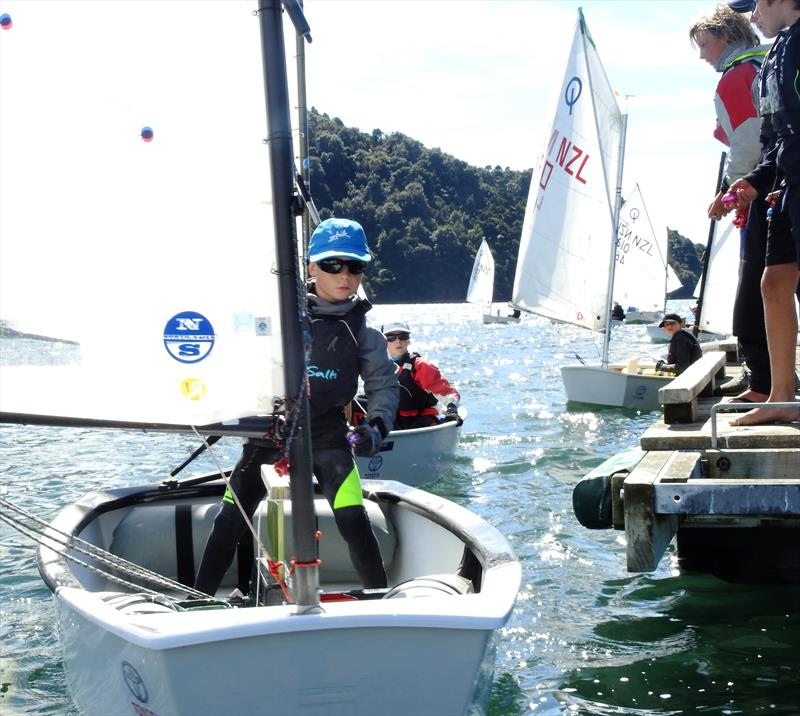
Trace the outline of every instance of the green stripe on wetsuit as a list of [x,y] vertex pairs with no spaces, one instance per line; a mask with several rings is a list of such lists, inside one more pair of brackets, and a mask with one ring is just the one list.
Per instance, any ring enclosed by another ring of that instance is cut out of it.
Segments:
[[337,491],[333,506],[333,510],[353,506],[359,506],[363,505],[363,500],[358,470],[354,464],[353,467]]

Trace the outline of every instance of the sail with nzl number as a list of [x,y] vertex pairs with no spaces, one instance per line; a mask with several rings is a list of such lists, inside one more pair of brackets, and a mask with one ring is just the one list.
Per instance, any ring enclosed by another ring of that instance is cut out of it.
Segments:
[[[129,466],[143,485],[113,485],[65,502],[63,510],[49,523],[20,506],[31,496],[0,495],[0,520],[38,543],[39,570],[56,603],[66,682],[79,711],[86,714],[148,714],[237,715],[471,713],[488,694],[494,663],[494,633],[508,621],[520,583],[520,565],[507,539],[479,516],[447,500],[394,481],[366,481],[347,497],[365,508],[380,546],[389,587],[363,590],[330,506],[313,481],[306,364],[310,335],[294,210],[300,205],[295,179],[284,35],[309,37],[303,10],[294,0],[136,1],[5,1],[2,11],[12,18],[0,38],[0,231],[4,310],[22,325],[44,326],[43,318],[80,346],[74,364],[56,365],[44,347],[31,365],[11,365],[28,338],[4,338],[0,382],[0,418],[9,439],[28,443],[30,460],[44,464],[53,446],[94,470],[78,439],[88,429],[186,432],[197,436],[218,462],[211,440],[219,435],[268,437],[286,460],[259,466],[268,494],[238,545],[241,567],[230,569],[215,595],[194,588],[195,569],[227,486],[229,467],[178,481],[142,438],[142,465]],[[42,441],[31,424],[62,427]]]
[[568,401],[649,410],[658,408],[658,388],[667,381],[650,368],[640,369],[634,360],[625,367],[609,365],[610,314],[613,295],[626,125],[626,116],[621,113],[583,16],[580,11],[552,125],[532,179],[522,230],[512,303],[520,308],[551,319],[594,330],[604,330],[601,365],[562,366],[561,373]]
[[617,261],[614,278],[613,300],[617,301],[626,309],[625,324],[658,321],[663,316],[667,294],[683,285],[668,262],[666,225],[655,232],[648,210],[645,205],[640,186],[636,184],[632,193],[625,201],[620,212],[617,246]]

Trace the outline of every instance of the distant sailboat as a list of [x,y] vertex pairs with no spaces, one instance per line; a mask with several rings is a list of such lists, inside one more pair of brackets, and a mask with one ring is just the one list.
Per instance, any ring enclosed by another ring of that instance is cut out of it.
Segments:
[[466,298],[466,301],[483,307],[483,323],[510,323],[519,321],[519,315],[503,314],[499,312],[492,314],[492,305],[494,285],[495,262],[488,244],[484,238],[475,257]]
[[512,304],[556,321],[571,323],[591,330],[605,330],[601,365],[562,366],[561,373],[568,401],[645,410],[658,409],[658,389],[671,378],[656,375],[652,367],[641,371],[635,358],[625,366],[609,366],[610,315],[614,283],[626,125],[626,116],[621,113],[580,9],[579,17],[552,127],[549,131],[539,165],[534,172],[522,230]]
[[637,183],[632,193],[624,203],[620,215],[618,231],[616,267],[613,298],[626,308],[625,322],[628,324],[658,322],[664,314],[667,294],[681,287],[682,283],[668,263],[667,238],[666,226],[656,233],[645,205],[640,187]]

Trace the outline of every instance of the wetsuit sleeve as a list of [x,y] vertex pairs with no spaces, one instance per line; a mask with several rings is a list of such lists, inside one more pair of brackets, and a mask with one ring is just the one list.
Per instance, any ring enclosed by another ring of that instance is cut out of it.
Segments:
[[399,391],[394,362],[389,358],[385,339],[381,333],[365,324],[359,333],[358,340],[360,375],[364,383],[364,387],[367,398],[367,422],[373,425],[378,418],[382,423],[387,433],[392,430],[399,403]]
[[757,74],[756,66],[751,62],[743,62],[724,73],[718,85],[715,97],[715,107],[720,128],[727,139],[730,150],[724,178],[728,184],[745,175],[757,165],[761,152],[760,134],[761,120],[753,95],[754,82]]
[[460,395],[456,389],[442,376],[439,369],[433,364],[418,357],[415,366],[415,380],[423,389],[432,393],[438,397],[442,397],[442,402],[446,403],[453,402],[457,404],[460,400]]

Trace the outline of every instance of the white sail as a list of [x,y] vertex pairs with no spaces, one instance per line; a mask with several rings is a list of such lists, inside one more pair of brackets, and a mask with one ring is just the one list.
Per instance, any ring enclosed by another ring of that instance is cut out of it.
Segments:
[[474,262],[466,298],[467,302],[490,309],[493,297],[494,273],[495,269],[494,258],[486,241],[482,240]]
[[[711,250],[708,261],[699,327],[702,331],[729,336],[732,332],[732,308],[734,304],[739,266],[740,232],[732,223],[732,217],[727,217],[716,223]],[[700,296],[702,279],[696,288],[695,295]]]
[[623,131],[623,119],[591,38],[581,16],[577,25],[553,121],[537,166],[534,171],[522,231],[512,302],[522,308],[552,319],[597,329],[604,325],[609,302],[609,269],[615,230],[614,218],[615,188]]
[[[622,207],[619,223],[613,296],[626,310],[634,306],[638,311],[660,311],[664,308],[665,292],[670,290],[668,280],[670,269],[667,263],[667,234],[666,226],[655,232],[638,183]],[[672,275],[677,278],[672,270]]]
[[272,226],[258,24],[252,21],[253,4],[117,1],[6,3],[4,10],[13,12],[14,26],[0,41],[0,205],[0,291],[0,318],[12,320],[17,328],[51,326],[52,334],[81,343],[81,365],[56,369],[3,367],[0,377],[0,411],[71,415],[104,419],[203,424],[271,411],[273,397],[284,394],[273,239],[263,228]]
[[683,284],[680,279],[672,268],[670,264],[667,264],[667,270],[666,293],[670,293],[680,288]]

